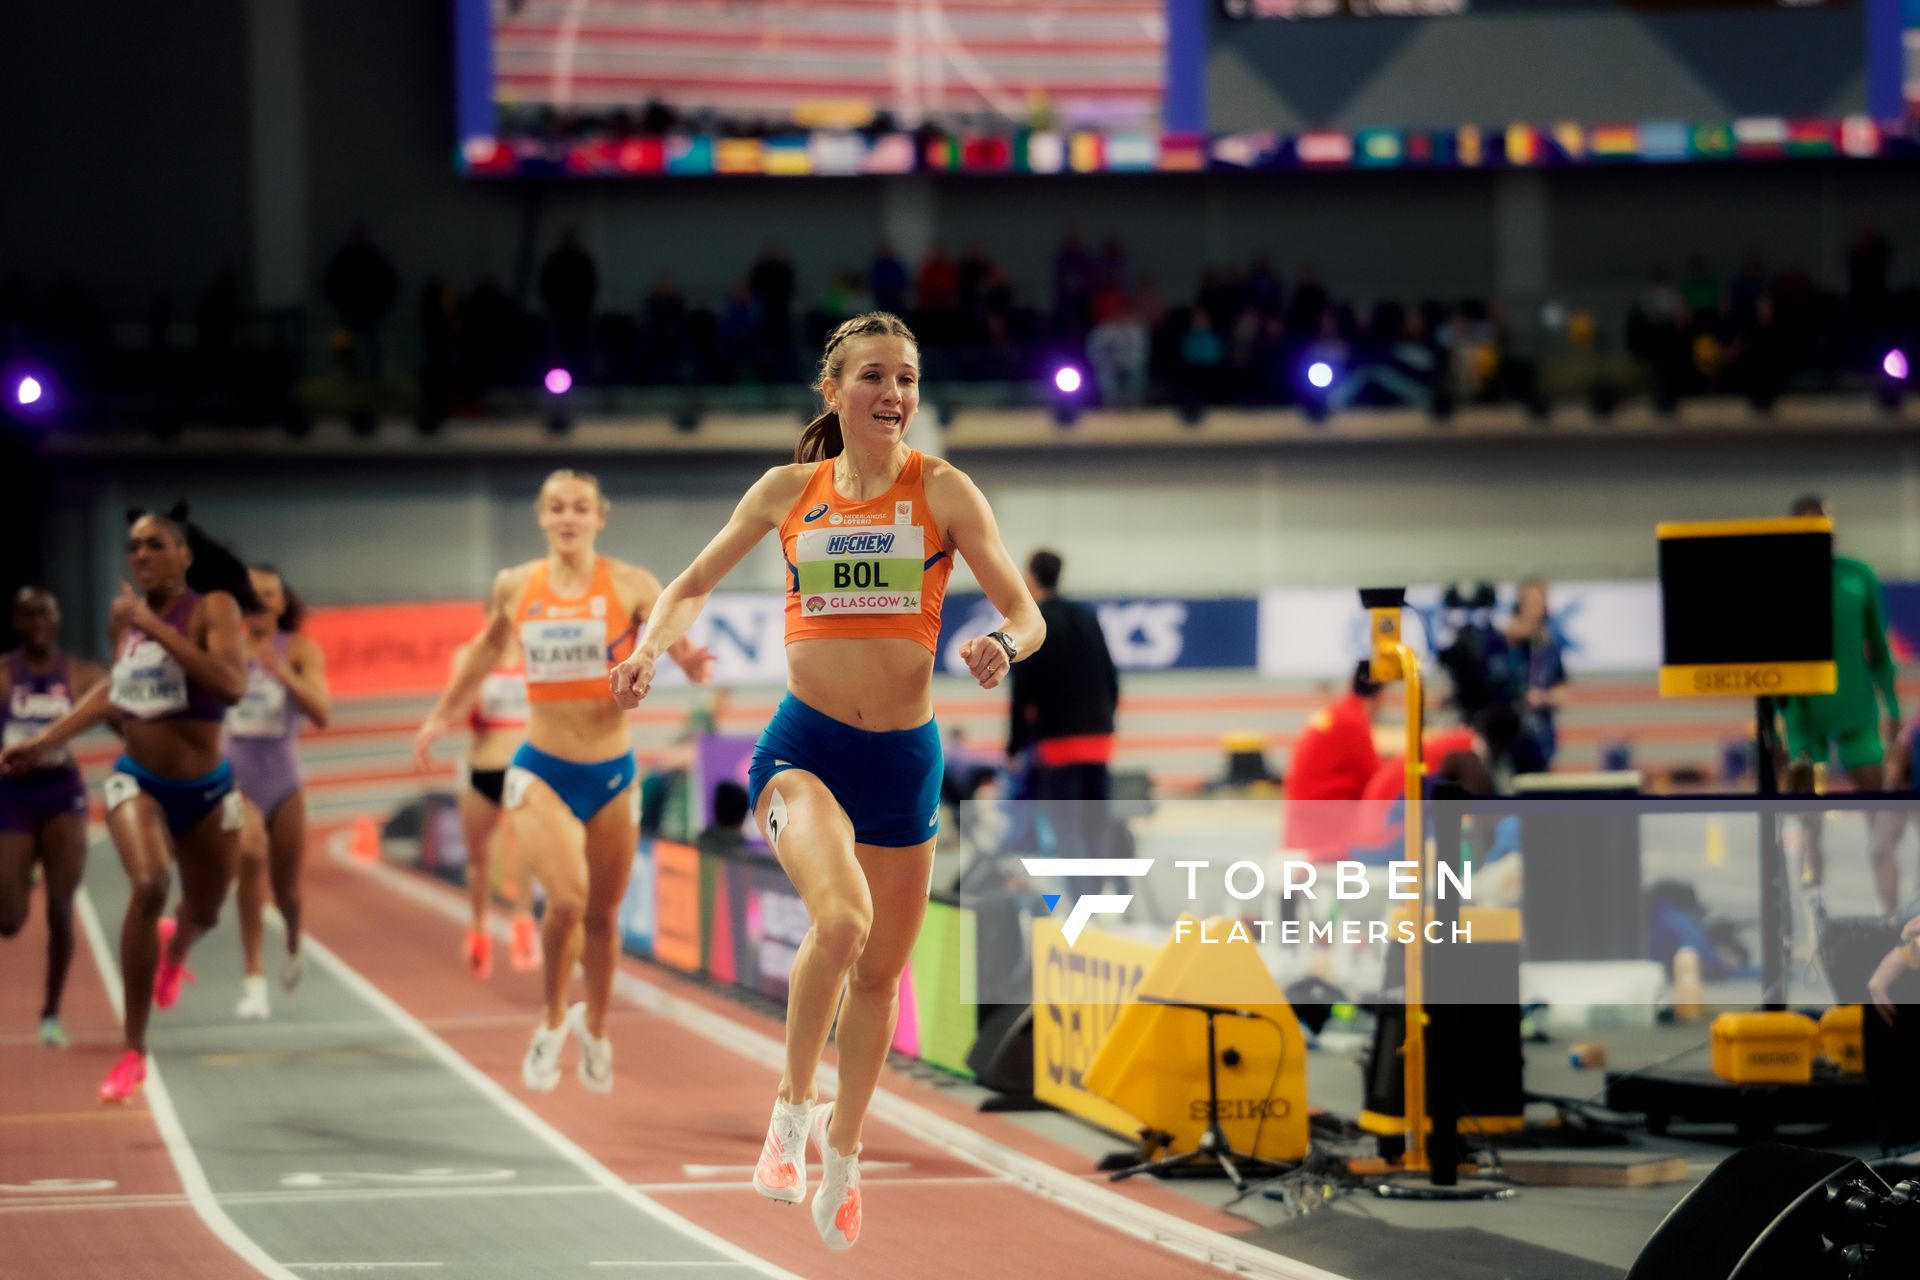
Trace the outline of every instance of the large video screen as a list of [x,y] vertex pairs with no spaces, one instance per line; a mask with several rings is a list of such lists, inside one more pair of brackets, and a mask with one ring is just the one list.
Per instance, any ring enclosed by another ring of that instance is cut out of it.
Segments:
[[474,176],[824,175],[929,171],[1058,173],[1400,164],[1503,165],[1884,154],[1907,146],[1900,89],[1903,25],[1900,0],[456,0],[461,167]]
[[[1745,118],[1836,119],[1867,113],[1867,59],[1861,7],[1846,0],[1822,0],[1785,7],[1775,0],[1410,0],[1226,0],[1215,12],[1208,66],[1208,124],[1213,130],[1367,128],[1435,129],[1474,124],[1733,120]],[[1417,19],[1353,16],[1422,12],[1444,15]]]
[[929,123],[952,129],[995,128],[1048,116],[1069,127],[1149,127],[1159,120],[1164,32],[1161,0],[940,0],[813,0],[803,3],[762,0],[499,0],[492,7],[496,96],[511,125],[534,126],[549,113],[597,115],[657,113],[662,119],[720,131],[757,132],[810,128],[910,128]]

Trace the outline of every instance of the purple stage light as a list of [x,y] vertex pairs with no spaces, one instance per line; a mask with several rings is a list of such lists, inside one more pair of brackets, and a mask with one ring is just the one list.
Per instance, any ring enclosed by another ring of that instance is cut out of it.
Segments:
[[1903,350],[1895,348],[1888,351],[1882,361],[1882,370],[1886,376],[1897,381],[1904,381],[1908,378],[1910,370],[1908,357]]
[[1332,367],[1327,361],[1314,361],[1307,370],[1307,380],[1313,387],[1323,390],[1331,386],[1334,376]]
[[1083,375],[1076,367],[1069,365],[1058,369],[1054,376],[1054,384],[1061,393],[1071,395],[1079,392],[1083,384]]
[[569,371],[562,367],[554,367],[547,372],[544,379],[544,384],[547,391],[556,396],[564,394],[570,390],[573,385],[573,378]]
[[17,404],[23,407],[32,406],[41,401],[44,393],[43,384],[36,378],[30,375],[21,378],[17,384],[15,394]]

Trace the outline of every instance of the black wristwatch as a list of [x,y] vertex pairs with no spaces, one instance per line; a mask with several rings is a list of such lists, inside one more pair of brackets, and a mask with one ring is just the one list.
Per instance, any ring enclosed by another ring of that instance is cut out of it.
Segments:
[[1005,652],[1010,665],[1017,659],[1018,647],[1013,638],[1003,631],[996,630],[990,633],[987,638],[996,641]]

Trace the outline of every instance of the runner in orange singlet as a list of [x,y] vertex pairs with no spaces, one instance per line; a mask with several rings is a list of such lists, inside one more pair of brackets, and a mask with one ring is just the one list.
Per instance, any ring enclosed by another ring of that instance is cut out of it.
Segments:
[[[860,1232],[859,1154],[862,1123],[893,1037],[900,980],[926,911],[937,822],[943,751],[932,713],[931,681],[944,591],[958,551],[1006,621],[989,634],[965,639],[960,652],[982,688],[995,688],[1044,639],[1045,623],[1004,546],[985,498],[961,470],[908,448],[904,440],[919,402],[919,351],[908,326],[888,313],[869,313],[840,325],[827,342],[818,385],[827,409],[803,433],[793,465],[774,467],[749,489],[726,526],[660,598],[649,633],[612,675],[613,696],[630,708],[647,695],[659,657],[685,634],[713,590],[768,531],[778,530],[788,567],[786,632],[789,692],[754,750],[749,783],[756,818],[805,904],[812,924],[791,970],[787,1016],[786,1067],[753,1183],[763,1196],[793,1204],[806,1198],[805,1153],[809,1133],[822,1150],[823,1176],[810,1213],[829,1248],[848,1249]],[[815,1105],[814,1077],[838,1009],[838,1090],[834,1103]]]
[[[514,841],[527,856],[547,895],[543,931],[547,1009],[523,1060],[522,1081],[535,1092],[557,1088],[568,1029],[581,1043],[580,1081],[593,1093],[612,1091],[612,1047],[605,1035],[605,1020],[618,958],[617,911],[626,889],[637,844],[638,796],[628,717],[608,693],[609,669],[654,612],[662,588],[646,569],[597,555],[593,547],[610,508],[594,477],[562,469],[547,477],[535,506],[548,543],[548,556],[500,572],[493,587],[487,623],[469,646],[452,680],[416,736],[416,760],[427,769],[432,742],[446,731],[456,708],[467,706],[517,635],[524,662],[530,710],[527,740],[517,749],[505,778],[502,799]],[[713,655],[681,640],[671,654],[694,681],[705,682]],[[585,968],[586,1000],[568,1007],[568,984],[577,961]]]

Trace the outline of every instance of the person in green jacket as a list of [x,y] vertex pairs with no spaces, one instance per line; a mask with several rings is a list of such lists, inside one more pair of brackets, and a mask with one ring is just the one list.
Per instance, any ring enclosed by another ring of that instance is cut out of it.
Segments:
[[[1896,689],[1896,668],[1886,632],[1886,613],[1881,585],[1872,568],[1857,559],[1836,555],[1833,561],[1833,653],[1838,675],[1835,693],[1782,699],[1789,762],[1785,790],[1792,794],[1816,791],[1815,768],[1837,755],[1854,791],[1878,791],[1885,786],[1884,767],[1888,745],[1897,740],[1901,719]],[[1805,823],[1806,847],[1802,878],[1810,886],[1820,884],[1825,866],[1821,841],[1821,814],[1809,814]],[[1898,869],[1891,859],[1881,859],[1876,848],[1875,880],[1883,909],[1890,913],[1898,906]],[[1829,514],[1822,498],[1809,495],[1796,500],[1790,511],[1793,516],[1825,516]]]

